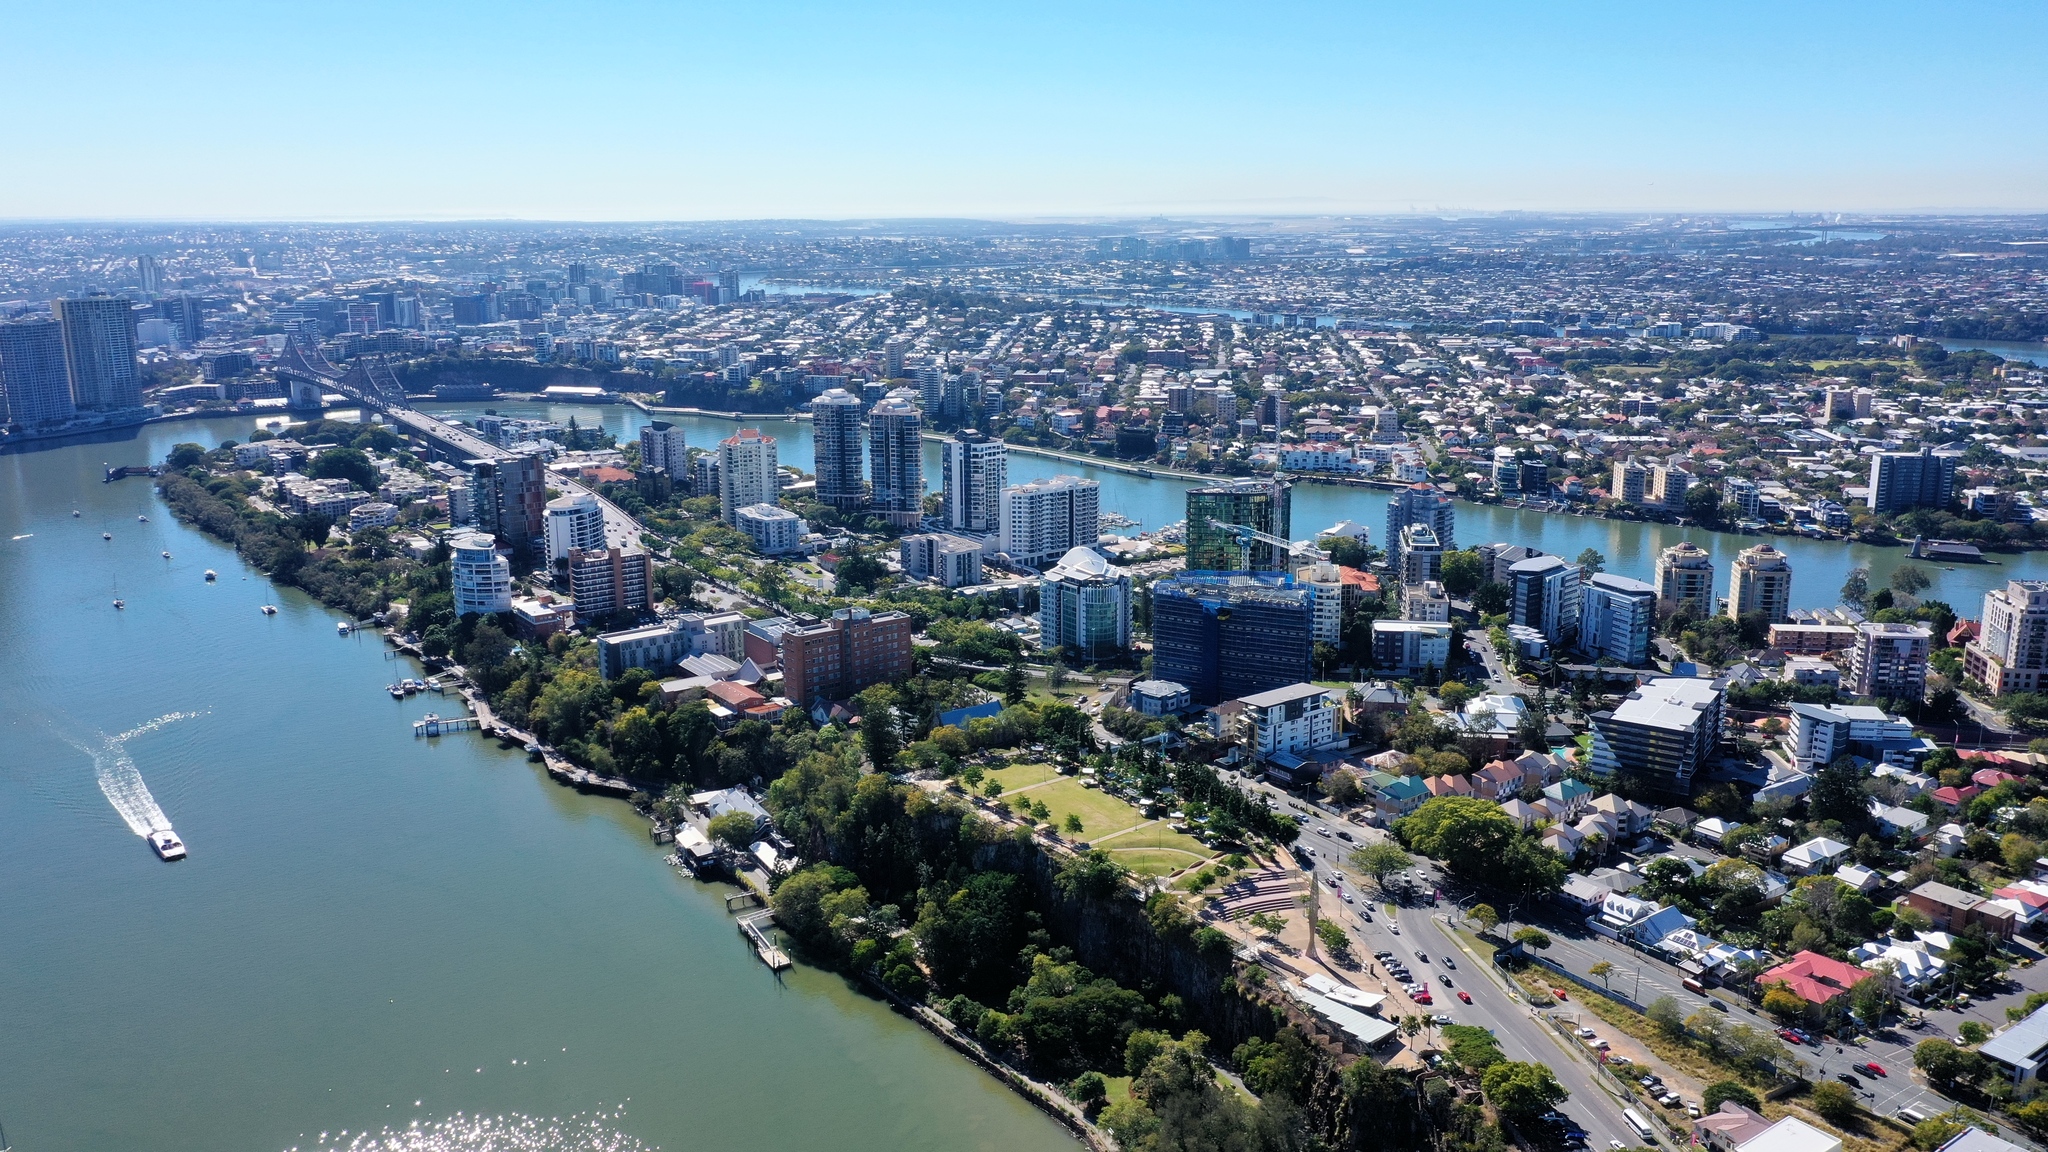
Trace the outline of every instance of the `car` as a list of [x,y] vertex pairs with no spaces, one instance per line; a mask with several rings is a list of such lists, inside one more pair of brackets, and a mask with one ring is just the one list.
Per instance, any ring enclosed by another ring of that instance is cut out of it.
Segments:
[[1596,1038],[1596,1031],[1589,1027],[1581,1027],[1576,1030],[1576,1034],[1582,1039],[1590,1040]]
[[1836,1079],[1853,1088],[1860,1088],[1860,1079],[1851,1073],[1844,1071],[1836,1074]]
[[1344,890],[1340,890],[1340,895],[1346,904],[1355,903],[1354,898],[1351,892]]
[[1457,966],[1453,958],[1444,955],[1442,962],[1447,969],[1456,970]]
[[1450,977],[1441,975],[1439,977],[1442,984],[1447,987],[1456,987]]
[[1682,1101],[1677,1095],[1668,1092],[1658,1098],[1658,1103],[1665,1107],[1676,1107],[1680,1105]]
[[1590,1042],[1590,1046],[1596,1050],[1604,1052],[1609,1051],[1611,1047],[1610,1043],[1603,1039],[1595,1039]]
[[1444,1014],[1436,1014],[1434,1020],[1437,1025],[1441,1026],[1454,1024],[1455,1020],[1451,1016]]
[[1361,908],[1359,914],[1363,922],[1368,923],[1373,923],[1374,919],[1369,910]]
[[1460,1000],[1467,1004],[1472,1004],[1472,999],[1469,993],[1463,990],[1458,990],[1457,995]]
[[1411,997],[1412,1001],[1418,1005],[1428,1006],[1433,1004],[1433,996],[1427,991],[1423,991]]
[[1620,1152],[1624,1147],[1623,1143],[1617,1139],[1610,1139],[1608,1142],[1609,1148],[1614,1152]]
[[1326,837],[1332,835],[1331,831],[1328,827],[1321,825],[1316,825],[1314,829],[1316,834]]
[[1646,1075],[1639,1078],[1638,1083],[1646,1089],[1653,1088],[1661,1082],[1659,1077],[1652,1075]]
[[1700,1105],[1695,1103],[1688,1102],[1686,1105],[1686,1111],[1690,1119],[1699,1119],[1702,1114]]
[[1341,828],[1334,831],[1336,837],[1346,841],[1351,841],[1354,839],[1352,833]]
[[1887,1078],[1888,1074],[1882,1066],[1874,1062],[1866,1062],[1852,1066],[1856,1070],[1871,1075]]
[[1780,1038],[1790,1043],[1803,1043],[1802,1039],[1797,1033],[1790,1029],[1782,1029],[1777,1033]]
[[1568,994],[1566,990],[1562,988],[1553,988],[1552,991],[1556,999],[1560,1001],[1568,1001]]
[[1394,935],[1397,936],[1401,935],[1401,931],[1398,924],[1390,925],[1389,931]]
[[1718,998],[1714,998],[1707,1001],[1713,1008],[1724,1013],[1730,1013],[1731,1009],[1725,1001]]
[[1329,887],[1336,889],[1340,888],[1340,880],[1337,875],[1333,874],[1325,878]]
[[1426,964],[1429,963],[1429,959],[1426,954],[1418,950],[1414,954],[1418,961]]
[[1389,950],[1382,949],[1374,951],[1373,956],[1377,959],[1384,961],[1392,958],[1394,953]]

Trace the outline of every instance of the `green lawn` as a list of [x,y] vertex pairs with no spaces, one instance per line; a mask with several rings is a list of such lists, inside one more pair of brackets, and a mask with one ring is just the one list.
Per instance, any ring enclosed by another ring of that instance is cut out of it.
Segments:
[[1050,808],[1052,824],[1064,830],[1067,814],[1079,815],[1084,828],[1077,838],[1091,841],[1100,837],[1144,823],[1144,817],[1128,803],[1095,789],[1084,788],[1076,778],[1061,778],[1025,793],[1023,797]]
[[1110,851],[1113,860],[1135,874],[1150,877],[1167,876],[1201,862],[1203,858],[1194,856],[1176,849],[1154,848],[1119,849],[1115,846],[1123,842],[1121,838],[1103,847]]
[[1059,773],[1052,766],[1044,764],[1024,764],[987,772],[985,777],[999,781],[1007,792],[1059,778]]

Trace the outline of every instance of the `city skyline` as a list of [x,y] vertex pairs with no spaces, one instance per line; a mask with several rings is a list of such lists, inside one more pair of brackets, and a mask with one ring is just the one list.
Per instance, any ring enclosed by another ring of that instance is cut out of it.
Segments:
[[[1452,12],[1309,5],[1261,22],[1221,8],[1034,9],[1029,15],[918,5],[777,10],[619,4],[568,21],[535,7],[269,11],[226,5],[128,12],[113,22],[84,9],[8,4],[7,23],[24,44],[0,89],[17,108],[10,167],[30,178],[0,184],[0,219],[637,221],[966,217],[1008,219],[1182,215],[1470,214],[1508,211],[1702,213],[2029,211],[2048,209],[2048,166],[2031,123],[2048,86],[2021,52],[2048,28],[2041,8],[1811,5],[1794,14],[1753,4],[1661,13],[1598,5],[1563,14],[1476,3]],[[209,108],[219,126],[196,132],[151,131],[136,109]],[[273,95],[222,106],[217,78],[224,69],[254,89],[279,76]],[[357,142],[337,152],[332,115],[344,110]],[[1927,34],[1934,16],[1969,35]]]

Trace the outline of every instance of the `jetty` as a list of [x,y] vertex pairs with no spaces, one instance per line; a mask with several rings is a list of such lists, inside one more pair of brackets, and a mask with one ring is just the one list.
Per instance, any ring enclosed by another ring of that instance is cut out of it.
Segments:
[[793,962],[770,938],[762,926],[773,921],[773,912],[761,910],[742,915],[738,920],[740,932],[747,937],[759,957],[772,971],[780,972],[793,966]]
[[156,477],[162,474],[162,466],[138,465],[107,467],[103,477],[103,482],[110,483],[114,481],[130,477],[141,476]]
[[477,716],[471,716],[444,718],[434,713],[429,713],[413,723],[414,738],[435,737],[456,732],[476,730],[481,729],[481,721]]

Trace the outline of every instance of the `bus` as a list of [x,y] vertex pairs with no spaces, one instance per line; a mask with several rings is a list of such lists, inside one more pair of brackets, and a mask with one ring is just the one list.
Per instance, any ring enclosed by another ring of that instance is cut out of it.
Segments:
[[1623,1111],[1624,1118],[1645,1142],[1654,1144],[1654,1132],[1648,1122],[1634,1108],[1628,1108]]

